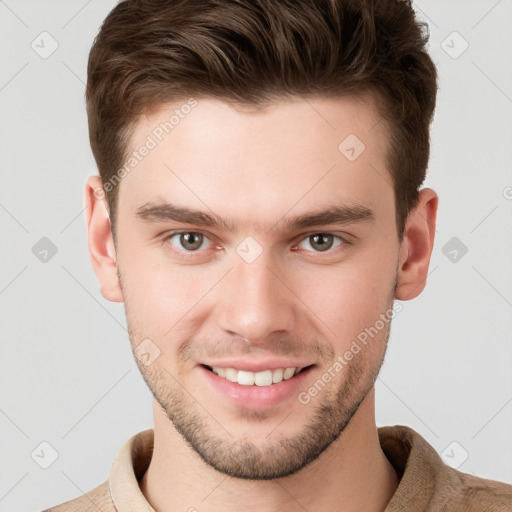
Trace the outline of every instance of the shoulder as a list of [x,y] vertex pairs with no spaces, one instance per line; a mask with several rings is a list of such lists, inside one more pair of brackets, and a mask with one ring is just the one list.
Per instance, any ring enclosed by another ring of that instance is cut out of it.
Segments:
[[479,477],[469,474],[447,467],[445,471],[450,474],[450,478],[446,478],[445,484],[441,487],[442,491],[439,496],[439,500],[443,505],[442,510],[451,511],[476,512],[510,512],[512,509],[512,485],[497,481]]
[[105,482],[89,492],[77,498],[48,509],[42,512],[98,512],[99,509],[103,512],[116,512],[110,494],[108,482]]
[[440,512],[512,512],[512,486],[502,482],[483,478],[454,469],[445,463],[434,448],[419,434],[412,429],[402,425],[395,426],[379,428],[379,437],[382,449],[400,477],[400,482],[397,490],[386,511],[391,512],[407,510],[424,510]]

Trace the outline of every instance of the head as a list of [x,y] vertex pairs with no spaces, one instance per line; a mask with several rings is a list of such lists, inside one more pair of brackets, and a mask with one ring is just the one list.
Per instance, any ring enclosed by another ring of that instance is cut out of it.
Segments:
[[[437,199],[433,190],[420,190],[428,163],[430,125],[435,104],[436,71],[426,50],[426,30],[415,18],[409,1],[210,1],[127,0],[119,3],[105,20],[91,51],[88,70],[87,105],[91,145],[101,175],[88,180],[86,193],[90,254],[105,299],[124,302],[134,354],[150,353],[136,361],[163,414],[204,462],[231,476],[256,479],[275,478],[297,472],[328,449],[368,400],[385,354],[395,299],[414,299],[424,287],[433,240]],[[263,370],[286,366],[308,368],[287,381],[266,386],[244,387],[241,394],[210,368],[242,368],[248,365]]]

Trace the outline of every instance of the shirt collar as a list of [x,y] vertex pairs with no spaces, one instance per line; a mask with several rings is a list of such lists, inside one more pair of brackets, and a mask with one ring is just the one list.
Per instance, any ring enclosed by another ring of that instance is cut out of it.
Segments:
[[149,429],[136,434],[123,445],[114,461],[110,471],[108,480],[110,493],[112,501],[116,509],[120,512],[156,512],[148,502],[142,493],[139,486],[139,480],[141,479],[148,467],[152,456],[154,443],[154,429]]
[[[397,472],[400,482],[396,492],[385,510],[391,512],[406,510],[423,510],[422,503],[429,504],[436,481],[446,475],[447,468],[435,450],[416,431],[404,426],[390,426],[378,428],[379,440],[384,453]],[[122,446],[111,468],[108,479],[110,495],[115,508],[120,512],[155,512],[140,490],[139,482],[146,471],[151,460],[154,444],[154,429],[148,429],[133,436]]]

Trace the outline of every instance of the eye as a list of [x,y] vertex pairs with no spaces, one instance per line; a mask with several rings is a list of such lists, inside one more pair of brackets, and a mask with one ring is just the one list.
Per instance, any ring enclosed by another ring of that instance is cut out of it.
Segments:
[[[202,233],[193,231],[182,231],[171,233],[165,237],[164,241],[172,246],[172,252],[185,255],[198,254],[212,247],[212,242],[207,236]],[[320,233],[312,233],[303,238],[300,243],[292,248],[293,252],[298,248],[319,253],[335,252],[332,249],[350,244],[340,236],[329,233]],[[307,243],[310,247],[309,248],[302,245]]]
[[174,233],[169,235],[166,239],[179,252],[198,252],[201,248],[205,249],[203,246],[204,242],[209,239],[201,233],[198,232],[188,231]]
[[[339,236],[328,233],[315,233],[307,236],[298,246],[299,248],[302,243],[311,241],[310,245],[315,252],[326,252],[334,247],[338,247],[346,242]],[[335,246],[334,244],[336,238],[338,242]]]

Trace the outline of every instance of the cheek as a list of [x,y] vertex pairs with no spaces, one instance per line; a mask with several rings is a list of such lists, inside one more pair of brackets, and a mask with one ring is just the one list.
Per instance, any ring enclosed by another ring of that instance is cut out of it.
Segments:
[[120,258],[120,266],[126,305],[130,313],[130,319],[137,328],[138,333],[145,336],[163,337],[170,338],[191,322],[201,310],[199,303],[209,292],[222,275],[219,270],[212,266],[201,269],[196,266],[177,265],[167,261],[160,256],[155,262],[154,250],[148,250],[147,254],[139,249],[138,254]]
[[392,304],[392,295],[395,276],[395,268],[391,259],[387,266],[378,260],[376,264],[359,260],[352,264],[315,272],[308,276],[300,279],[300,288],[298,294],[313,313],[310,318],[318,317],[320,321],[316,321],[318,326],[339,350],[346,349],[357,336],[367,328],[373,326],[383,313],[389,310]]
[[[374,247],[359,250],[344,261],[336,265],[306,264],[290,269],[285,279],[298,297],[289,294],[289,304],[283,303],[280,307],[292,307],[304,313],[296,321],[295,329],[310,333],[312,326],[334,345],[343,348],[362,331],[373,324],[390,306],[390,298],[394,282],[396,261],[393,249],[381,243],[379,250]],[[131,252],[128,247],[118,254],[129,320],[140,339],[147,337],[162,340],[167,345],[173,340],[186,340],[210,321],[215,325],[215,298],[222,285],[220,281],[231,266],[221,262],[204,265],[179,265],[166,258],[162,251],[152,247]]]

